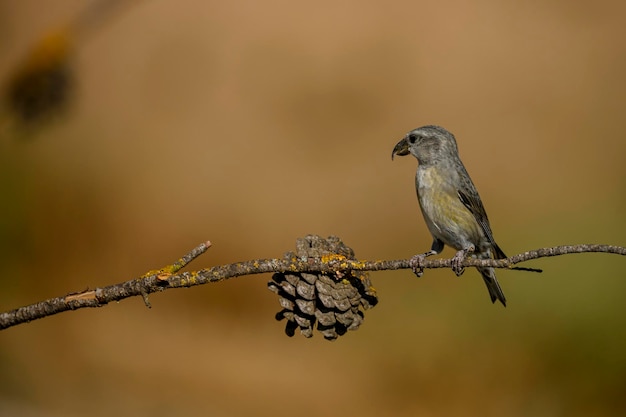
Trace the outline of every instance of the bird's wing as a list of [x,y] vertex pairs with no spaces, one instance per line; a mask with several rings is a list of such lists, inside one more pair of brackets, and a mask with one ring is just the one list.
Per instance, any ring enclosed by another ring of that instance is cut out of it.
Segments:
[[[468,181],[469,182],[463,182],[461,188],[457,192],[460,200],[464,205],[472,214],[483,231],[485,235],[492,245],[494,250],[494,257],[497,259],[503,259],[507,257],[497,244],[494,239],[487,215],[481,200],[475,188],[472,183]],[[465,178],[470,178],[466,174]]]

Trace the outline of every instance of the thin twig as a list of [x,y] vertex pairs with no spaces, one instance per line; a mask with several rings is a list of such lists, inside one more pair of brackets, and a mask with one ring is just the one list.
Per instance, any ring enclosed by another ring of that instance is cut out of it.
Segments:
[[[0,314],[0,330],[66,311],[90,307],[101,307],[109,303],[136,296],[141,296],[148,306],[147,295],[155,292],[173,288],[183,288],[215,282],[245,275],[279,272],[310,272],[335,273],[349,270],[368,271],[396,270],[410,268],[408,259],[383,261],[349,260],[342,256],[332,256],[325,258],[298,258],[294,257],[281,259],[260,259],[219,266],[192,272],[176,273],[183,267],[208,249],[210,242],[204,242],[173,264],[159,270],[151,271],[139,278],[121,283],[49,299]],[[462,263],[466,267],[487,266],[497,268],[510,268],[518,263],[540,258],[574,253],[599,252],[626,255],[626,248],[618,246],[590,244],[560,246],[529,251],[500,260],[486,259],[482,260],[469,258]],[[423,262],[423,268],[451,268],[452,259],[430,259]]]
[[190,252],[181,258],[172,265],[171,273],[177,272],[199,256],[208,250],[212,245],[211,241],[206,241],[201,244],[195,248]]

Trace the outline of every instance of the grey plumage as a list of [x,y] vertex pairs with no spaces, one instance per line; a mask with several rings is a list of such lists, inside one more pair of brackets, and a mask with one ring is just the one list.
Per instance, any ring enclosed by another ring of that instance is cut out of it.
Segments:
[[[411,154],[417,158],[418,164],[415,181],[419,204],[424,218],[429,230],[433,237],[431,251],[413,256],[411,263],[416,274],[421,275],[421,262],[428,256],[440,253],[445,244],[457,250],[453,260],[453,269],[458,276],[463,273],[462,262],[467,255],[482,259],[494,258],[503,260],[506,256],[494,239],[487,215],[479,195],[471,179],[459,157],[456,140],[452,134],[442,127],[429,125],[412,130],[395,146],[391,156]],[[498,282],[493,268],[480,267],[479,270],[489,291],[492,302],[498,300],[506,307],[506,299]]]

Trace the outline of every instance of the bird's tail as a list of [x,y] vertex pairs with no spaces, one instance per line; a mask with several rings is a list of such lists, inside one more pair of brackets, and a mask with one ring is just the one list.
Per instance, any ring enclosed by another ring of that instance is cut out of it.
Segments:
[[489,292],[492,303],[495,303],[496,300],[499,300],[506,308],[506,299],[500,286],[496,278],[495,272],[494,268],[477,268],[481,274],[484,280]]

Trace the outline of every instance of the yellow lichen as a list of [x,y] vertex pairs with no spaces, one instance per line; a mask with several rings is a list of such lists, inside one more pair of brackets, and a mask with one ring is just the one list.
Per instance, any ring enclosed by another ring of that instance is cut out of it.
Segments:
[[324,263],[329,263],[335,261],[342,261],[346,259],[346,257],[342,255],[338,254],[331,254],[327,255],[323,255],[320,260]]
[[151,270],[143,274],[140,278],[141,279],[146,278],[163,273],[164,271],[163,269],[159,269],[157,270]]
[[196,271],[190,273],[187,279],[189,285],[197,285],[197,279],[198,275]]

